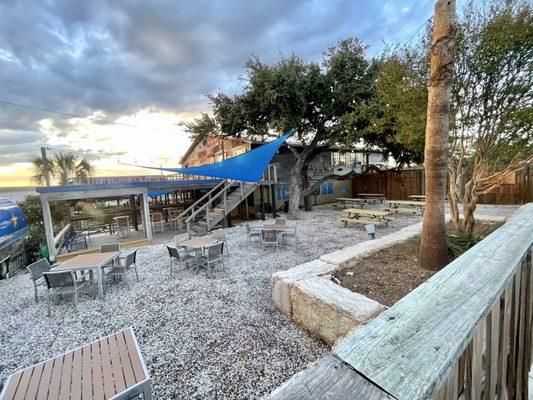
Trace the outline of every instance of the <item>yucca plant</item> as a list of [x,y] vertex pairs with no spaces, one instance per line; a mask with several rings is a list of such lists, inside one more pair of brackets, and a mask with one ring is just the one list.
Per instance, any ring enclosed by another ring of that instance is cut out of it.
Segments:
[[472,232],[469,232],[465,229],[455,229],[447,235],[447,239],[449,252],[452,258],[455,259],[468,250],[473,247],[491,233],[495,226],[491,225],[480,225],[478,224]]

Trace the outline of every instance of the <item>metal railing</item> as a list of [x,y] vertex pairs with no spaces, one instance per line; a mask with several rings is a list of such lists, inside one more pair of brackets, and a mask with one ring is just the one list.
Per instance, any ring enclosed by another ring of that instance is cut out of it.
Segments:
[[201,203],[207,198],[211,199],[213,195],[220,187],[225,185],[229,180],[225,179],[220,182],[208,192],[177,216],[178,221],[180,228],[182,223],[183,219],[187,217],[187,214],[195,214],[195,208],[197,209],[201,207]]
[[[187,231],[190,237],[191,233],[191,224],[200,213],[205,212],[206,223],[207,232],[221,220],[210,217],[209,212],[214,206],[216,201],[219,200],[223,208],[223,215],[226,216],[230,210],[228,208],[228,203],[227,198],[229,189],[236,185],[240,186],[235,190],[238,190],[240,195],[237,204],[244,200],[259,184],[250,184],[240,181],[232,181],[234,180],[226,182],[228,183],[215,195],[210,197],[208,201],[201,206],[188,217],[185,221],[187,225]],[[249,186],[246,191],[244,190],[245,186]],[[213,222],[213,226],[210,226]]]

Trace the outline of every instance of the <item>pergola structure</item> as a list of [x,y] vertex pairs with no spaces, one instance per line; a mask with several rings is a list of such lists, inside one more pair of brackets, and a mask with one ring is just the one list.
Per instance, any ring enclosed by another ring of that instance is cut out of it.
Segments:
[[170,190],[174,191],[212,188],[222,180],[218,179],[211,179],[165,181],[143,182],[130,182],[106,184],[83,185],[46,186],[36,188],[41,200],[46,236],[46,240],[49,251],[49,255],[51,259],[55,260],[57,253],[55,242],[55,238],[50,208],[50,201],[59,201],[113,198],[132,196],[139,196],[141,207],[142,225],[147,240],[152,241],[152,230],[149,211],[148,193],[155,191]]

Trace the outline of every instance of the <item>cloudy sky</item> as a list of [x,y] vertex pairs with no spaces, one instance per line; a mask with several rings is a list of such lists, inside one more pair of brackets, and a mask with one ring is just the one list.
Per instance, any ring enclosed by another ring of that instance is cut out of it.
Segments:
[[[404,42],[433,12],[433,1],[304,0],[218,1],[132,0],[124,1],[0,0],[0,186],[28,185],[30,172],[28,161],[44,145],[55,151],[71,149],[90,156],[97,166],[97,175],[145,173],[145,170],[124,167],[118,163],[145,163],[157,165],[176,165],[190,143],[178,122],[209,110],[205,94],[215,92],[238,93],[241,84],[238,78],[248,57],[253,54],[265,61],[272,62],[293,52],[308,60],[318,60],[327,46],[346,36],[358,36],[370,45],[369,55],[377,54],[386,42]],[[55,110],[85,118],[50,113],[45,110]],[[5,103],[21,104],[43,110],[24,108]]]

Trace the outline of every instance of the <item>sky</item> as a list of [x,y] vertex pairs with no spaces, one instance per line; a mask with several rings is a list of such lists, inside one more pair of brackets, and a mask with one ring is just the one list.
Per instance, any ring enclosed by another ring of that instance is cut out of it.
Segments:
[[[31,159],[45,145],[52,154],[69,149],[88,156],[96,166],[97,176],[144,174],[152,172],[123,164],[139,164],[176,166],[191,142],[180,123],[210,110],[206,95],[212,93],[237,94],[241,89],[245,61],[253,54],[265,62],[273,62],[294,53],[306,60],[320,60],[324,48],[342,38],[356,35],[369,45],[368,56],[379,54],[385,44],[406,41],[433,13],[433,1],[385,0],[273,0],[235,1],[199,0],[187,2],[171,0],[152,1],[142,0],[85,1],[59,0],[0,0],[0,187],[31,185]],[[70,114],[63,115],[6,104],[12,103]]]

